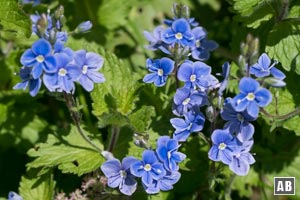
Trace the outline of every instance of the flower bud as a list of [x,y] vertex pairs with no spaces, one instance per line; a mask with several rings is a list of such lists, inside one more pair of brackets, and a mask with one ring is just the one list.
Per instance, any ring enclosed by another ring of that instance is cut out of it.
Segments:
[[81,23],[80,23],[75,30],[76,33],[83,33],[88,31],[92,28],[92,24],[91,21],[86,21]]

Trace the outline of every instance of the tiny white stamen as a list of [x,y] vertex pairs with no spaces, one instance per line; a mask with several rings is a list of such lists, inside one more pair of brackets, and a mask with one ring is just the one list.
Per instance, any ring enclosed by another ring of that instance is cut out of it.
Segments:
[[218,147],[220,151],[221,150],[224,150],[225,149],[227,145],[224,143],[220,143]]
[[253,101],[255,98],[255,94],[253,93],[248,93],[248,95],[246,97],[248,101]]
[[190,101],[190,98],[186,98],[182,103],[183,105],[187,105]]
[[144,167],[145,172],[146,171],[150,171],[152,168],[150,164],[146,164]]
[[183,37],[182,33],[179,32],[175,34],[175,38],[179,40],[181,40]]
[[164,75],[162,74],[164,73],[162,69],[158,69],[157,74],[160,76]]
[[200,40],[196,40],[196,46],[198,49],[201,45]]
[[36,61],[40,63],[44,62],[45,59],[43,55],[40,55],[36,57]]
[[194,74],[190,76],[190,81],[193,82],[196,80],[196,74],[195,76]]
[[82,73],[85,74],[86,74],[88,70],[88,66],[86,65],[84,65],[82,69]]
[[58,72],[59,76],[66,76],[67,72],[67,70],[63,68],[61,68],[61,70],[60,68]]
[[126,178],[127,176],[127,175],[126,171],[122,170],[121,169],[119,173],[122,178]]

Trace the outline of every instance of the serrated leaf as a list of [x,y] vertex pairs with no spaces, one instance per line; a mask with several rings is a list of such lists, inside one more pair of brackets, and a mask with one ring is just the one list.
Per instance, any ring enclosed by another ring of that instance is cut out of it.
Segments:
[[15,33],[17,37],[25,37],[29,38],[31,34],[31,23],[29,17],[24,13],[20,7],[17,2],[19,1],[15,0],[0,0],[0,23],[3,27],[3,31]]
[[287,22],[283,22],[274,26],[270,32],[267,39],[266,51],[270,57],[275,59],[279,61],[282,65],[285,70],[290,71],[290,70],[294,71],[298,74],[300,74],[300,25],[296,23]]
[[253,28],[258,28],[261,24],[262,22],[266,22],[270,20],[270,19],[274,17],[274,5],[272,5],[273,2],[269,0],[246,0],[248,1],[242,0],[233,0],[232,2],[233,6],[233,10],[239,14],[234,18],[245,23],[246,26]]
[[25,200],[52,200],[54,196],[54,191],[55,183],[53,179],[53,175],[51,171],[48,171],[48,172],[42,175],[43,176],[37,176],[34,172],[34,174],[30,173],[22,177],[21,180],[19,191],[20,191],[20,196]]
[[93,102],[93,114],[99,118],[103,113],[109,113],[112,109],[126,116],[128,114],[136,107],[134,103],[137,99],[136,93],[141,84],[137,82],[139,78],[128,68],[124,65],[122,61],[118,59],[115,55],[100,49],[99,53],[105,58],[104,65],[102,71],[105,77],[106,81],[100,84],[97,84],[91,94]]
[[103,113],[98,119],[98,125],[101,129],[102,128],[109,125],[115,125],[121,127],[129,124],[129,119],[125,116],[118,112],[114,110],[110,109],[111,110],[107,113]]
[[[74,126],[71,126],[70,132],[65,136],[63,136],[63,133],[58,133],[54,135],[50,134],[48,136],[47,142],[39,144],[34,148],[33,148],[28,151],[28,156],[36,158],[26,166],[30,168],[48,167],[49,168],[57,166],[63,173],[72,173],[80,175],[96,170],[100,166],[103,161],[104,163],[104,158],[96,151],[84,140],[81,137]],[[102,145],[96,141],[92,141],[101,149],[103,149]],[[83,134],[89,135],[86,130]]]
[[134,112],[131,114],[129,116],[130,123],[134,130],[138,132],[142,132],[146,130],[149,126],[151,122],[151,116],[152,118],[155,114],[155,110],[153,106],[142,106],[140,109],[135,112]]

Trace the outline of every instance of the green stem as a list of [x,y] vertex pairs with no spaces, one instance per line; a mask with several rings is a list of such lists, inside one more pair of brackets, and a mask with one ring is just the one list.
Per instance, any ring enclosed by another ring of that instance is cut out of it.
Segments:
[[229,180],[229,184],[228,182],[226,189],[225,187],[225,199],[227,200],[231,199],[231,195],[230,197],[231,193],[231,189],[232,185],[233,184],[236,177],[236,174],[232,174]]
[[112,152],[117,142],[119,136],[120,130],[120,128],[118,126],[114,125],[112,127],[112,133],[109,144],[108,149],[109,152]]
[[83,132],[80,125],[81,117],[80,119],[80,114],[79,112],[75,110],[76,106],[75,101],[73,98],[73,96],[64,92],[64,96],[66,103],[67,106],[69,111],[78,131],[78,132],[83,139],[92,146],[95,150],[101,154],[102,154],[102,150],[89,139]]
[[268,117],[270,118],[282,120],[285,120],[300,114],[300,109],[298,108],[297,108],[293,111],[284,115],[274,115],[269,113],[265,110],[262,107],[261,109],[262,113]]

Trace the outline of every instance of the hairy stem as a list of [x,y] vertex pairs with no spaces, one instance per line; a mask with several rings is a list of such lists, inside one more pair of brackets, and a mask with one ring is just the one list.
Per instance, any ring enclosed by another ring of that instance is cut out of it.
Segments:
[[75,111],[76,106],[75,101],[72,95],[68,94],[65,91],[64,94],[64,98],[69,111],[78,131],[78,132],[83,139],[92,146],[95,150],[101,154],[102,152],[102,150],[89,139],[83,132],[80,125],[81,117],[80,119],[80,114],[76,109]]
[[112,127],[112,133],[109,144],[108,149],[109,152],[112,152],[117,142],[119,136],[120,130],[120,128],[118,126],[114,125]]

